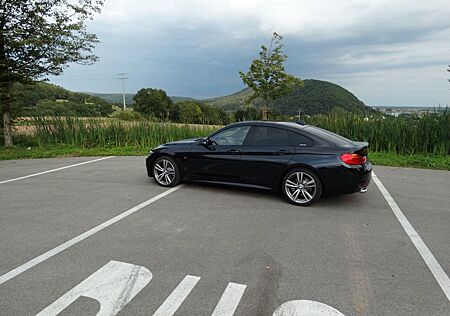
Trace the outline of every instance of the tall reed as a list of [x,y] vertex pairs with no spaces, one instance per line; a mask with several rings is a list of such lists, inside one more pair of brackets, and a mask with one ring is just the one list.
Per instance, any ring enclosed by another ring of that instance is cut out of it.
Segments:
[[[140,122],[127,122],[116,120],[85,119],[73,117],[34,117],[30,123],[34,130],[27,135],[15,138],[17,144],[27,146],[43,146],[57,144],[62,144],[85,148],[127,146],[143,148],[150,148],[170,141],[188,138],[204,137],[216,130],[218,126],[185,125],[168,123]],[[439,114],[429,113],[421,117],[401,117],[383,116],[365,117],[339,110],[335,110],[327,115],[317,115],[306,119],[307,123],[321,127],[339,134],[353,140],[369,141],[371,151],[381,151],[408,154],[425,153],[444,155],[450,155],[450,111],[446,110]]]
[[343,111],[333,111],[327,115],[319,115],[307,118],[307,123],[318,126],[336,133],[353,140],[368,141],[372,151],[379,151],[392,152],[405,154],[426,153],[445,155],[450,154],[450,112],[446,109],[441,113],[427,113],[420,117],[416,116],[408,117],[379,116],[371,117],[364,117]]
[[213,132],[216,128],[212,126],[202,126],[147,122],[124,122],[116,120],[101,121],[93,119],[83,119],[71,117],[34,117],[32,124],[34,130],[29,137],[28,141],[40,146],[52,144],[62,144],[75,146],[84,148],[105,147],[128,146],[144,148],[150,148],[166,142],[187,138],[195,138],[204,137]]

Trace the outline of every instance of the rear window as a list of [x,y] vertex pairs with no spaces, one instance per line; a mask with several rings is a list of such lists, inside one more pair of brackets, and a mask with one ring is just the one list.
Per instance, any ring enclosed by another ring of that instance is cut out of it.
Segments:
[[289,132],[289,138],[291,146],[298,147],[312,146],[314,143],[311,139],[303,135],[293,132]]
[[308,127],[304,129],[309,133],[335,145],[341,147],[352,147],[354,143],[350,140],[344,137],[326,130],[316,127],[312,126],[308,126]]

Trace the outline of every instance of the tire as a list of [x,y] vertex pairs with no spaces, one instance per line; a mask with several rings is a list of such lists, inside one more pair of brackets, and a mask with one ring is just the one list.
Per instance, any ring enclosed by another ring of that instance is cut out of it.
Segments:
[[289,170],[283,178],[281,186],[282,191],[284,196],[289,203],[299,206],[308,206],[312,204],[319,199],[322,193],[322,185],[320,180],[318,176],[312,171],[308,169],[304,168],[296,168]]
[[161,156],[156,159],[154,163],[152,168],[155,181],[158,185],[165,187],[173,187],[177,185],[181,182],[181,172],[179,167],[175,160],[168,156]]

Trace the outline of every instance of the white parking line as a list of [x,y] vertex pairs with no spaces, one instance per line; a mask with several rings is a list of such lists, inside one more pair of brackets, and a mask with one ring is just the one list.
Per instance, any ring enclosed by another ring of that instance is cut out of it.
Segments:
[[226,288],[217,305],[212,314],[212,316],[233,316],[234,313],[241,299],[246,288],[246,285],[239,284],[230,282]]
[[409,237],[427,265],[449,301],[450,301],[450,280],[449,278],[442,268],[439,263],[426,245],[417,232],[410,223],[399,207],[390,194],[376,175],[372,173],[373,180],[379,189],[395,215],[403,228]]
[[200,277],[196,276],[187,275],[163,303],[153,315],[154,316],[172,316],[183,302],[195,286],[200,279]]
[[16,178],[2,181],[0,181],[0,184],[2,184],[20,180],[29,178],[49,173],[62,170],[79,166],[108,159],[115,157],[116,156],[109,156],[105,157],[84,162],[66,166],[54,169],[41,172],[29,175]]
[[181,188],[183,185],[178,186],[170,189],[138,205],[126,211],[103,223],[89,230],[50,250],[27,262],[16,268],[1,276],[0,277],[0,285],[44,261],[91,236],[96,233],[106,228],[145,207],[164,197]]

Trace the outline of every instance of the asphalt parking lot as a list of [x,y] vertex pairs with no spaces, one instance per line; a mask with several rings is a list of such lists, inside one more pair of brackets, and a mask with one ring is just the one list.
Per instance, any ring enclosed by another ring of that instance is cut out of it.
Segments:
[[[378,187],[372,182],[367,193],[323,198],[311,207],[302,208],[288,204],[278,195],[265,191],[200,184],[188,184],[169,190],[158,186],[146,175],[144,157],[113,157],[102,159],[85,157],[75,158],[9,161],[0,161],[0,315],[7,315],[79,315],[206,315],[299,315],[302,308],[323,312],[316,315],[450,315],[448,277],[450,270],[450,172],[375,166],[374,171],[415,231],[409,235]],[[417,251],[421,244],[412,242],[420,238],[428,250]],[[434,260],[428,261],[423,258],[422,253],[431,253]],[[437,274],[435,261],[440,268]]]

